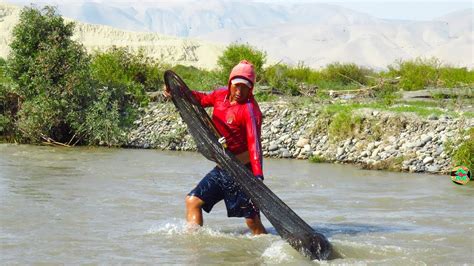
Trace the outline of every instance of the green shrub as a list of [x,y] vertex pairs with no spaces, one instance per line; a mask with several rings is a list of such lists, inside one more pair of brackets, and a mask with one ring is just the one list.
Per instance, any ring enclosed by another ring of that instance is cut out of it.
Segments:
[[440,73],[439,74],[440,63],[438,59],[434,58],[428,59],[424,59],[418,58],[414,60],[403,61],[399,61],[396,66],[389,66],[389,75],[394,76],[400,76],[399,87],[405,90],[418,90],[423,89],[429,86],[435,86],[437,85]]
[[284,75],[291,79],[292,79],[300,83],[312,84],[316,84],[323,79],[322,73],[316,70],[314,70],[305,65],[301,62],[295,67],[289,67]]
[[467,86],[474,87],[474,71],[470,71],[465,68],[443,67],[440,70],[439,82],[441,86],[449,88],[463,87]]
[[375,97],[379,99],[384,105],[389,106],[393,105],[398,98],[400,98],[400,95],[398,95],[398,89],[395,85],[391,84],[384,84],[383,86],[375,91]]
[[357,66],[357,65],[352,63],[344,64],[338,63],[334,63],[326,66],[322,71],[322,76],[325,81],[329,81],[338,83],[344,85],[353,84],[357,84],[358,86],[363,85],[368,85],[368,80],[367,75],[373,74],[373,71],[369,69]]
[[259,102],[269,102],[273,101],[277,99],[277,96],[273,94],[266,92],[259,91],[258,89],[254,91],[254,93],[255,99]]
[[16,129],[15,126],[15,118],[18,111],[18,104],[19,100],[18,95],[13,92],[9,84],[4,83],[0,83],[0,137],[7,138],[12,138],[15,134]]
[[309,157],[309,161],[313,163],[324,163],[329,161],[323,157],[315,155],[313,155]]
[[310,84],[316,84],[321,77],[320,73],[312,70],[308,67],[301,63],[296,67],[294,68],[284,64],[278,64],[267,67],[264,72],[262,80],[262,83],[266,83],[273,88],[281,93],[292,96],[296,96],[301,94],[300,87],[307,86]]
[[226,86],[228,83],[222,83],[219,79],[219,73],[216,71],[210,71],[204,70],[191,66],[176,65],[171,69],[174,71],[185,81],[189,88],[202,91],[205,90],[211,90],[215,89],[219,86]]
[[289,68],[287,65],[281,64],[277,64],[267,67],[265,70],[262,78],[262,82],[267,84],[273,88],[281,92],[285,92],[284,88],[286,87],[287,77],[287,73]]
[[453,152],[452,161],[454,166],[466,166],[471,172],[474,171],[474,128],[470,128],[468,132],[468,139],[464,140],[458,148]]
[[100,145],[117,146],[121,144],[125,141],[125,131],[120,127],[121,121],[121,117],[119,113],[119,105],[118,101],[113,99],[110,92],[105,92],[100,94],[98,101],[94,102],[94,104],[90,106],[87,112],[86,119],[85,128],[81,128],[86,135],[88,143],[94,145]]
[[[114,46],[103,52],[97,52],[93,54],[91,66],[93,77],[97,80],[104,84],[112,86],[126,86],[132,83],[140,85],[146,91],[154,91],[161,90],[161,87],[164,83],[163,76],[164,70],[167,66],[144,54],[143,50],[139,50],[138,52],[130,52],[127,48]],[[136,95],[139,99],[142,95]]]
[[[101,88],[99,91],[106,94],[100,97],[107,98],[116,103],[117,111],[119,115],[119,119],[113,119],[112,121],[119,123],[120,128],[124,129],[130,127],[139,114],[138,108],[146,106],[150,101],[145,91],[154,91],[161,90],[164,83],[163,76],[165,66],[153,59],[144,55],[143,51],[134,53],[125,48],[113,47],[104,52],[96,52],[92,58],[91,67],[92,77],[97,80]],[[113,141],[106,145],[116,145],[120,138],[116,137],[107,139]],[[100,137],[94,137],[93,143],[103,143],[107,141],[97,141]],[[102,134],[94,133],[93,136],[109,136],[104,133]],[[95,121],[93,118],[86,121]],[[88,109],[92,111],[97,109]],[[105,129],[108,127],[100,127]],[[118,130],[113,131],[118,133]]]
[[5,138],[12,138],[15,132],[15,127],[14,118],[17,112],[18,108],[18,101],[19,103],[18,94],[14,93],[13,84],[9,78],[6,73],[6,67],[7,61],[0,57],[0,137]]
[[43,95],[41,95],[24,102],[18,114],[18,119],[17,124],[23,138],[33,142],[37,142],[41,141],[43,137],[49,137],[64,142],[69,141],[70,135],[69,136],[70,126],[65,122],[66,118],[63,116],[65,113],[65,108],[64,103]]
[[6,60],[0,57],[0,83],[1,83],[5,82],[7,77],[5,71],[6,73],[6,67],[7,63]]
[[227,84],[230,72],[234,66],[244,59],[250,62],[254,65],[255,69],[257,82],[260,80],[263,75],[263,66],[266,61],[266,53],[259,50],[247,44],[231,44],[226,48],[221,56],[219,56],[217,64],[219,68],[220,74],[220,80],[225,84]]
[[120,88],[124,91],[123,93],[131,95],[135,102],[139,103],[143,106],[148,103],[145,91],[153,91],[160,90],[163,83],[163,71],[160,65],[151,58],[144,55],[143,50],[136,53],[129,52],[126,48],[113,47],[104,52],[98,52],[93,55],[91,65],[91,69],[92,77],[99,82],[102,86],[109,87]]

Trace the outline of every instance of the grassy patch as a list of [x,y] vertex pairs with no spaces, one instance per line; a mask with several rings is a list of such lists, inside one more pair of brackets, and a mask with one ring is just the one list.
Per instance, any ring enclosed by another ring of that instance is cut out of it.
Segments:
[[275,95],[270,93],[258,91],[256,91],[254,95],[255,99],[259,102],[270,102],[274,101],[278,99],[278,96]]
[[311,155],[313,156],[310,156],[308,160],[312,163],[324,163],[329,161],[323,157],[315,155]]
[[359,131],[360,129],[362,119],[358,116],[354,116],[349,112],[340,112],[334,115],[333,119],[330,124],[328,130],[330,140],[335,142],[343,140],[354,135],[355,131]]
[[466,133],[468,134],[468,138],[463,140],[460,145],[454,152],[452,157],[452,161],[454,166],[461,166],[459,165],[465,166],[472,171],[473,171],[474,167],[474,128],[470,128],[470,130]]
[[400,156],[400,157],[391,158],[384,160],[378,162],[374,164],[366,164],[362,166],[363,169],[372,170],[380,170],[397,171],[397,172],[401,170],[402,164],[404,160],[404,156]]
[[443,111],[438,109],[422,107],[420,106],[415,106],[407,105],[409,106],[404,105],[406,106],[396,106],[388,108],[389,111],[400,113],[408,112],[417,114],[418,115],[424,117],[426,117],[432,114],[439,116],[440,115],[445,114],[447,113]]
[[400,104],[413,106],[422,107],[439,107],[440,105],[440,103],[436,101],[400,101],[396,103]]
[[[434,102],[413,101],[415,102],[402,102],[403,105],[397,105],[393,106],[387,105],[383,102],[363,103],[337,104],[333,104],[326,107],[324,110],[331,114],[335,114],[341,112],[351,112],[358,109],[367,108],[383,111],[389,111],[399,113],[413,113],[418,115],[422,117],[426,117],[432,114],[439,116],[443,114],[452,116],[453,117],[459,117],[459,114],[455,112],[447,112],[436,108],[441,104]],[[474,113],[470,112],[465,112],[462,116],[468,117],[472,117]]]

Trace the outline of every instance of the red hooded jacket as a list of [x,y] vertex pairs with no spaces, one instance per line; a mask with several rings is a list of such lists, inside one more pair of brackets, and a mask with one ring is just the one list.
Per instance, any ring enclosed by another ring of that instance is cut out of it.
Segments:
[[[227,147],[233,154],[237,155],[242,153],[248,151],[252,171],[255,176],[259,176],[263,178],[262,161],[262,152],[260,139],[261,133],[262,115],[258,105],[253,96],[252,92],[255,81],[255,74],[253,65],[244,60],[234,67],[229,76],[228,86],[220,88],[209,93],[205,93],[193,91],[193,94],[203,107],[214,107],[212,116],[212,120],[221,136],[225,137],[226,141]],[[244,78],[252,83],[252,87],[249,94],[248,100],[244,103],[236,103],[231,105],[229,100],[230,88],[230,81],[236,77]]]

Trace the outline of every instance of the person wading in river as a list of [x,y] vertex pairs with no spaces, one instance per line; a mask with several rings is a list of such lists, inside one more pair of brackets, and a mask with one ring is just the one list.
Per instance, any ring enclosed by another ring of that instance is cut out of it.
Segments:
[[[232,69],[228,81],[228,85],[208,93],[193,91],[193,94],[203,107],[214,107],[212,116],[212,120],[221,136],[225,138],[228,150],[234,154],[238,160],[251,169],[255,177],[263,181],[262,161],[261,140],[260,142],[261,133],[262,115],[258,105],[252,93],[255,82],[255,73],[253,65],[244,59]],[[186,217],[188,224],[192,227],[197,225],[202,226],[203,222],[202,208],[209,213],[215,204],[224,199],[228,217],[244,217],[247,225],[254,235],[267,233],[260,219],[260,211],[244,193],[224,169],[216,165],[198,184],[187,196],[185,200],[186,206]],[[167,98],[171,97],[169,89],[165,86],[163,94]]]

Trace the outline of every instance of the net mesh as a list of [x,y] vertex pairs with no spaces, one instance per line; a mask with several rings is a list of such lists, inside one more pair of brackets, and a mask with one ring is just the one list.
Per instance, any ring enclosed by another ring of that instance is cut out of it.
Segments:
[[282,238],[286,240],[289,244],[301,253],[311,259],[316,259],[323,260],[328,258],[331,252],[331,246],[329,242],[322,234],[315,231],[279,198],[262,182],[253,176],[250,170],[244,166],[227,150],[218,141],[220,137],[209,116],[193,95],[181,78],[173,72],[168,70],[164,74],[166,86],[169,88],[172,95],[172,99],[182,118],[188,126],[188,130],[194,139],[196,143],[198,150],[201,153],[208,159],[215,162],[229,172],[242,189],[267,218]]

